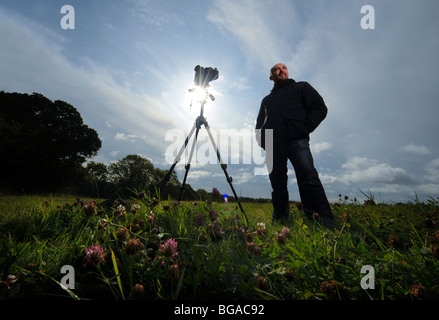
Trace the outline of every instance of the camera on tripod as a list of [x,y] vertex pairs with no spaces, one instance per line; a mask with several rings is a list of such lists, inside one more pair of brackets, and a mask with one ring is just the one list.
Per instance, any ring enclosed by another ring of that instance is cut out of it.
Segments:
[[160,191],[165,184],[169,181],[172,173],[177,163],[181,160],[181,156],[184,150],[187,146],[191,137],[195,133],[195,138],[193,142],[189,157],[188,162],[185,166],[185,173],[182,184],[180,188],[180,195],[178,201],[180,203],[182,195],[186,182],[186,180],[190,166],[199,131],[203,125],[207,131],[210,139],[214,148],[221,167],[230,186],[236,200],[237,200],[239,207],[245,218],[248,226],[248,219],[232,184],[232,177],[230,177],[227,171],[227,165],[222,162],[219,150],[215,142],[207,122],[203,115],[204,105],[206,102],[206,97],[209,96],[213,102],[214,98],[213,96],[207,92],[207,87],[209,86],[209,82],[218,79],[218,69],[209,67],[205,68],[198,65],[194,69],[195,73],[194,82],[197,88],[189,89],[189,92],[203,91],[203,96],[198,100],[201,104],[200,114],[196,119],[194,125],[187,136],[183,145],[176,156],[174,162],[162,181],[160,187]]
[[216,80],[218,77],[219,72],[218,72],[217,68],[207,67],[202,67],[199,65],[197,65],[194,70],[195,72],[194,82],[196,86],[198,86],[203,89],[209,86],[209,82]]

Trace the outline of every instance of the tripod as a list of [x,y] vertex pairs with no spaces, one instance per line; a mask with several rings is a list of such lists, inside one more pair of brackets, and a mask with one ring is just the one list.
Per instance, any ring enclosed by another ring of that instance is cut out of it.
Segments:
[[[185,166],[185,173],[179,196],[178,203],[180,203],[186,182],[193,154],[198,136],[199,131],[203,124],[207,131],[212,144],[214,148],[221,167],[224,172],[226,179],[230,186],[234,196],[239,206],[240,210],[243,214],[245,218],[248,226],[248,219],[239,200],[239,199],[232,184],[232,177],[230,177],[227,171],[227,165],[223,163],[219,150],[215,142],[211,133],[210,128],[206,120],[203,115],[204,111],[204,106],[206,102],[206,97],[200,101],[201,103],[201,108],[200,115],[196,119],[194,125],[187,136],[183,145],[179,151],[171,167],[165,176],[160,186],[160,190],[168,182],[173,171],[178,162],[181,160],[181,156],[184,150],[187,146],[195,130],[195,135],[187,164]],[[214,100],[213,96],[209,94],[209,97]],[[207,97],[207,89],[204,89],[206,93]]]

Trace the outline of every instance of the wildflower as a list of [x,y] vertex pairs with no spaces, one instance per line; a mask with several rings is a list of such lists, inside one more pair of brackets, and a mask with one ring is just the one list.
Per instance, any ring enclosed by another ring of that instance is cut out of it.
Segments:
[[157,219],[157,215],[151,211],[150,210],[150,214],[148,215],[146,215],[146,216],[148,223],[149,224],[151,225],[155,223]]
[[7,280],[4,282],[8,288],[9,289],[15,285],[18,284],[18,280],[17,276],[16,276],[12,274],[10,274],[9,276],[8,274]]
[[246,238],[247,242],[253,242],[253,235],[248,231],[246,235]]
[[129,230],[126,228],[122,228],[116,231],[116,238],[119,240],[123,240],[121,241],[129,239]]
[[258,289],[265,291],[269,289],[269,284],[268,280],[265,277],[259,276],[255,278],[257,285]]
[[415,284],[412,286],[411,293],[416,299],[421,299],[425,298],[427,293],[427,289],[422,285],[418,284]]
[[97,214],[97,206],[93,200],[91,200],[88,205],[84,205],[83,209],[85,214],[89,217],[93,216]]
[[158,205],[159,204],[159,200],[156,198],[155,197],[152,201],[152,203],[151,203],[153,207]]
[[195,222],[198,226],[202,226],[203,225],[205,221],[204,220],[204,215],[201,213],[196,217]]
[[97,244],[95,244],[90,247],[85,249],[85,256],[84,260],[85,260],[84,266],[92,266],[101,264],[101,263],[105,262],[106,253],[105,253],[104,249]]
[[125,207],[121,205],[119,205],[114,212],[113,212],[116,217],[120,219],[123,219],[125,216],[126,210],[125,212]]
[[291,232],[290,233],[290,229],[287,227],[283,227],[283,228],[281,232],[281,233],[285,235],[285,237],[289,237]]
[[209,224],[207,228],[211,237],[215,239],[223,239],[224,235],[221,225],[219,221],[214,221],[213,224]]
[[180,272],[177,264],[173,264],[172,266],[171,264],[168,270],[168,276],[171,278],[178,278],[180,274]]
[[132,210],[131,209],[132,213],[136,213],[140,208],[141,207],[137,204],[134,204]]
[[215,221],[218,216],[218,213],[216,211],[212,210],[210,210],[209,213],[209,217],[212,222]]
[[328,296],[328,298],[333,299],[337,299],[338,297],[343,298],[347,296],[348,290],[343,284],[335,280],[331,280],[329,281],[325,281],[321,283],[320,290]]
[[170,209],[170,205],[166,205],[163,207],[164,211],[169,211]]
[[275,239],[279,244],[285,244],[286,242],[286,236],[282,233],[278,233],[280,234],[276,234]]
[[265,224],[261,222],[257,224],[257,229],[264,230],[265,228]]
[[158,256],[154,259],[153,264],[157,264],[157,267],[161,267],[165,265],[165,262],[163,258],[164,257]]
[[136,238],[137,239],[130,240],[126,245],[126,254],[129,255],[133,256],[137,254],[143,249],[143,245],[141,241],[140,240]]
[[177,256],[178,254],[177,249],[177,245],[178,243],[172,238],[171,238],[167,240],[160,246],[159,251],[162,252],[165,257],[172,258]]
[[261,250],[259,246],[255,243],[253,242],[251,242],[247,244],[247,251],[249,251],[249,252],[254,254],[258,256],[261,255]]
[[258,223],[257,226],[256,232],[257,236],[261,236],[266,232],[265,225],[264,223]]
[[136,300],[142,300],[144,296],[144,286],[139,284],[136,284],[132,289],[130,295],[131,299]]
[[126,209],[125,206],[121,205],[118,205],[114,213],[116,214],[117,213],[126,213]]

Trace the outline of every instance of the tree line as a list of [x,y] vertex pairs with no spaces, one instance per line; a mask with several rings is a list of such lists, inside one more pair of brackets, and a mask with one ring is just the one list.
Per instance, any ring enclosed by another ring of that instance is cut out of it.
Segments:
[[[0,192],[14,194],[57,193],[69,193],[84,197],[112,198],[110,197],[128,198],[134,196],[139,192],[145,192],[151,195],[160,195],[161,199],[170,198],[177,199],[180,194],[181,184],[174,171],[166,184],[158,194],[157,187],[168,172],[154,167],[150,160],[136,155],[128,155],[122,159],[108,165],[88,160],[97,155],[102,143],[96,131],[86,125],[77,109],[68,103],[60,100],[52,101],[38,93],[29,94],[9,93],[0,91]],[[210,192],[200,189],[196,191],[187,183],[183,200],[203,200],[220,197],[219,192]]]

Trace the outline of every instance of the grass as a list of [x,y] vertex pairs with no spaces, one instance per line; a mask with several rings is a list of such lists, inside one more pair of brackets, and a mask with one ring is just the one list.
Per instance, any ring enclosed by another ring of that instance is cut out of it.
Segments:
[[[162,300],[181,299],[246,299],[291,300],[364,299],[368,300],[439,299],[439,205],[434,199],[422,204],[418,201],[401,204],[376,204],[371,200],[362,205],[346,199],[333,205],[337,227],[327,228],[307,219],[296,202],[291,204],[291,217],[283,224],[271,224],[271,204],[242,203],[249,220],[248,226],[237,205],[212,202],[184,203],[177,205],[172,201],[160,201],[148,198],[130,200],[129,203],[110,203],[102,207],[100,199],[85,199],[78,201],[72,197],[0,196],[0,299],[110,299],[114,300],[135,299]],[[373,266],[375,289],[361,288],[362,266]],[[74,271],[74,290],[63,285],[61,269],[68,264]]]

